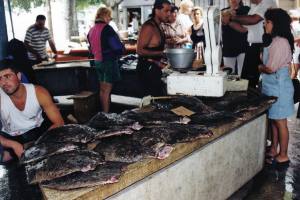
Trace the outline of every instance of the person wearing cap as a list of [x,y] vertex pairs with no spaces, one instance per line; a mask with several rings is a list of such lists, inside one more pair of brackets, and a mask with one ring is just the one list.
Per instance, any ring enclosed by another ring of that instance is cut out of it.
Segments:
[[177,17],[179,9],[175,4],[172,4],[171,7],[171,14],[169,17],[169,21],[166,23],[162,23],[161,26],[166,36],[166,43],[165,47],[168,48],[182,48],[188,41],[189,43],[189,38],[188,34],[184,31],[183,26],[177,19]]
[[144,89],[144,95],[160,96],[164,94],[163,84],[161,80],[162,73],[161,70],[165,66],[161,61],[163,57],[163,53],[165,46],[165,35],[160,26],[162,22],[167,23],[170,15],[171,7],[171,3],[167,0],[156,0],[153,8],[151,18],[144,23],[141,28],[138,39],[137,44],[137,53],[139,57],[137,67],[137,73],[140,81]]

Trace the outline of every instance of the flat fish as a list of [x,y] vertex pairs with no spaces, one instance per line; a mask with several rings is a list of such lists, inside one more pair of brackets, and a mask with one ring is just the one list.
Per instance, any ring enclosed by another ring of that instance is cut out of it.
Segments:
[[134,139],[139,141],[144,145],[149,145],[149,143],[158,143],[158,141],[168,144],[172,145],[177,143],[190,142],[198,139],[211,137],[213,135],[212,131],[207,128],[208,127],[198,125],[194,125],[188,124],[190,125],[176,124],[166,124],[168,125],[159,126],[146,130],[144,130],[138,133],[133,135]]
[[126,129],[130,128],[131,129],[135,130],[139,130],[143,127],[139,125],[137,121],[130,119],[126,118],[124,115],[115,113],[108,113],[100,112],[94,116],[87,124],[89,126],[95,129],[100,130],[106,130],[111,129],[115,127],[123,127]]
[[74,151],[66,152],[62,154],[58,154],[47,158],[33,164],[29,164],[25,166],[26,171],[27,175],[27,179],[29,183],[35,183],[50,180],[64,176],[70,174],[74,172],[80,171],[84,172],[95,169],[97,165],[104,163],[104,156],[96,152],[84,150],[80,151]]
[[227,111],[235,113],[239,113],[241,112],[254,110],[258,108],[260,106],[266,104],[271,104],[275,102],[276,98],[267,96],[262,94],[258,95],[248,95],[243,95],[237,96],[233,99],[230,95],[230,98],[226,96],[221,100],[217,102],[213,103],[212,107],[216,110],[221,111]]
[[196,97],[190,96],[179,96],[168,99],[156,100],[153,104],[157,109],[161,110],[168,111],[177,107],[182,106],[197,113],[208,113],[212,111],[213,109],[205,104],[204,105],[203,101]]
[[164,159],[170,154],[173,149],[174,148],[158,140],[154,142],[146,144],[141,144],[138,140],[134,140],[132,136],[125,136],[108,138],[101,141],[94,150],[95,151],[100,153],[105,156],[105,161],[114,161],[131,163],[139,161],[145,158],[153,158]]
[[231,112],[227,111],[216,111],[206,114],[195,114],[191,116],[190,117],[191,121],[190,124],[193,124],[204,125],[208,127],[213,127],[219,125],[221,125],[227,123],[232,122],[235,120],[239,119],[239,116]]
[[49,188],[51,188],[61,190],[67,190],[80,188],[85,187],[90,187],[100,185],[109,184],[113,183],[118,182],[120,177],[126,168],[127,164],[129,163],[115,162],[108,162],[102,165],[98,165],[95,170],[91,170],[87,172],[76,172],[59,178],[48,181],[42,182],[42,186]]
[[125,127],[113,127],[113,128],[106,130],[98,131],[98,132],[95,137],[95,139],[100,139],[109,137],[114,136],[122,135],[124,134],[128,134],[128,135],[133,133],[134,131],[133,129]]
[[55,142],[66,143],[70,142],[71,143],[87,143],[95,139],[95,136],[97,132],[96,130],[92,128],[85,125],[71,124],[69,124],[46,131],[35,143],[35,144],[46,143]]
[[125,113],[124,116],[125,114],[127,118],[132,119],[139,122],[140,124],[144,126],[153,125],[159,125],[169,123],[174,123],[185,124],[189,123],[190,119],[187,117],[183,117],[176,115],[176,114],[169,111],[157,110],[153,110],[155,111],[147,112],[137,112],[133,111]]
[[80,149],[80,146],[70,143],[42,143],[33,146],[25,150],[20,160],[21,165],[22,164],[25,164],[37,161],[53,155],[58,154],[69,151],[78,150]]

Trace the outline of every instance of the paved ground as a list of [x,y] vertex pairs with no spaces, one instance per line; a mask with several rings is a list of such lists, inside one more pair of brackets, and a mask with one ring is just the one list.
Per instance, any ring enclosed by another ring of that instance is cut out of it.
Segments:
[[297,119],[295,115],[288,120],[288,124],[290,133],[289,150],[289,157],[291,162],[289,168],[283,171],[279,171],[272,169],[268,169],[266,168],[244,186],[235,194],[228,200],[239,200],[241,199],[250,200],[296,200],[300,199],[300,119]]

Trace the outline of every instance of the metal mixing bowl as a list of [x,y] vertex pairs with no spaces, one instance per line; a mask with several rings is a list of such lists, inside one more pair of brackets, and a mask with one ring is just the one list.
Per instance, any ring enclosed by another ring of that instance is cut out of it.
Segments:
[[195,57],[195,54],[194,49],[176,48],[172,49],[166,49],[165,52],[169,62],[172,68],[178,69],[182,69],[191,68],[192,66],[193,61]]

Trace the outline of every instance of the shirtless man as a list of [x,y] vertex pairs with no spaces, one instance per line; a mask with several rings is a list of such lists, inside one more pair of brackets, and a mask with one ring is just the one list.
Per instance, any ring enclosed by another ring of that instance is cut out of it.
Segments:
[[[4,158],[4,160],[7,160],[7,155],[6,150],[12,149],[17,156],[20,156],[21,149],[20,144],[28,143],[37,139],[41,134],[47,130],[63,125],[64,123],[63,119],[56,105],[54,104],[50,95],[46,89],[40,86],[36,86],[32,84],[24,84],[20,82],[21,78],[21,73],[17,71],[13,64],[13,62],[9,60],[2,60],[0,63],[0,104],[2,129],[0,135],[0,148],[4,149],[0,157]],[[43,110],[44,111],[48,120],[42,116]]]
[[161,80],[162,73],[161,70],[165,65],[160,62],[163,56],[163,52],[165,44],[165,36],[163,31],[161,30],[160,25],[163,22],[167,22],[170,15],[171,7],[171,3],[167,0],[156,0],[153,9],[151,18],[144,23],[141,28],[138,39],[137,46],[137,53],[139,56],[137,68],[137,72],[140,80],[144,88],[144,95],[160,96],[163,95],[163,84]]

